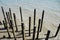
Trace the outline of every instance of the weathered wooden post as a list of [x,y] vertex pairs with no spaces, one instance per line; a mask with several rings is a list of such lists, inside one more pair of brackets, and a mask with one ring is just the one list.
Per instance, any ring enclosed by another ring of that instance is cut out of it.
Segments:
[[[2,11],[5,23],[6,23],[5,26],[7,24],[6,17],[5,16],[3,7],[1,6]],[[6,26],[5,29],[7,28]]]
[[40,31],[41,33],[43,21],[44,15],[44,9],[42,13],[41,24]]
[[17,24],[16,21],[16,17],[15,13],[13,13],[14,21],[15,22],[16,32],[18,32]]
[[20,10],[21,22],[23,21],[22,14],[22,10],[20,6]]
[[56,32],[55,37],[56,37],[60,29],[60,23],[59,25]]
[[46,40],[50,39],[49,38],[50,32],[50,30],[48,30],[47,35],[45,39]]
[[39,29],[41,24],[39,23],[41,23],[41,19],[39,19],[38,24],[37,35],[36,39],[38,40],[39,34]]
[[14,40],[16,40],[15,32],[13,26],[12,20],[10,20],[10,24],[12,24],[10,26],[12,27],[13,37],[14,35]]
[[34,9],[34,24],[35,26],[36,16],[36,9]]
[[36,29],[36,25],[35,27],[34,25],[33,34],[32,40],[35,40]]
[[29,37],[31,34],[31,17],[29,17]]
[[10,20],[12,20],[12,17],[11,8],[9,8]]
[[6,14],[6,15],[8,23],[9,23],[9,17],[8,19],[9,16],[7,11]]
[[5,21],[5,16],[3,7],[1,6],[2,11],[4,19]]
[[23,40],[25,40],[25,35],[24,28],[25,30],[24,25],[24,23],[22,21],[21,25],[22,29],[22,34]]

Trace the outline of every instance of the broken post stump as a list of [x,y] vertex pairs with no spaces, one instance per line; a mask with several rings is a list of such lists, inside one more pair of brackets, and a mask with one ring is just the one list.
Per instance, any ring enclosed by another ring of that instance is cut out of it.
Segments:
[[45,40],[48,40],[49,39],[50,31],[51,30],[48,30]]
[[25,40],[25,33],[24,28],[25,30],[24,25],[24,23],[22,21],[21,25],[22,29],[22,34],[23,40]]
[[7,27],[5,25],[5,21],[3,19],[3,24],[5,29],[7,29]]

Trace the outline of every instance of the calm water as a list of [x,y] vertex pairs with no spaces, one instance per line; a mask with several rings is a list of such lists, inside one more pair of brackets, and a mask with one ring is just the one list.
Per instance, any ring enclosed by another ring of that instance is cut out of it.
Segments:
[[0,0],[0,7],[1,5],[5,6],[10,7],[8,6],[12,7],[17,6],[21,6],[25,8],[28,8],[26,7],[31,8],[37,8],[42,9],[40,8],[45,9],[45,8],[48,9],[46,8],[58,11],[60,11],[60,0]]
[[[55,14],[60,16],[60,0],[0,0],[0,7],[3,6],[6,11],[7,11],[9,7],[12,8],[13,11],[18,12],[18,7],[21,6],[23,8],[27,9],[31,11],[35,8],[40,11],[44,9],[44,10],[48,11],[52,11],[57,13]],[[1,12],[2,14],[1,9],[1,7],[0,10],[1,17],[2,16]]]

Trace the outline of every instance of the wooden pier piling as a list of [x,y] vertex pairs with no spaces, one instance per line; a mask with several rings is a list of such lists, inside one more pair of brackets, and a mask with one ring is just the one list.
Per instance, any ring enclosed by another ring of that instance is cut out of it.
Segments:
[[31,17],[29,17],[29,37],[31,34]]
[[41,23],[40,32],[42,31],[43,20],[44,16],[44,9],[42,13]]
[[22,29],[22,34],[23,40],[25,40],[25,33],[24,28],[25,30],[24,25],[24,23],[22,21],[21,25]]
[[22,14],[22,10],[20,6],[20,10],[21,22],[23,22]]
[[36,29],[36,25],[35,27],[34,25],[33,34],[32,40],[35,40]]
[[38,40],[39,34],[39,29],[41,24],[39,23],[41,23],[41,19],[39,19],[38,24],[37,35],[36,39]]
[[14,21],[15,22],[16,32],[18,32],[17,24],[16,21],[16,17],[15,13],[13,13]]
[[36,16],[36,9],[34,9],[34,24],[35,26]]
[[11,8],[9,8],[10,20],[12,20],[12,17]]

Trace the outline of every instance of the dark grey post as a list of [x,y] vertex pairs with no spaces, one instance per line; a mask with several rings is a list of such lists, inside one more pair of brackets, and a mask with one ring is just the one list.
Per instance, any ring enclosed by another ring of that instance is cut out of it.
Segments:
[[9,18],[8,12],[6,12],[6,16],[9,24],[9,19],[8,16]]
[[13,37],[14,35],[14,40],[16,40],[15,34],[13,26],[12,20],[10,20],[10,24],[12,24],[10,26],[12,27]]
[[44,11],[43,9],[41,21],[41,26],[40,31],[41,33],[43,21],[44,15]]
[[29,37],[31,34],[30,35],[31,30],[31,17],[29,17]]
[[23,22],[21,23],[22,31],[23,40],[25,40],[25,36],[24,27],[24,23]]
[[36,26],[34,26],[33,32],[33,36],[32,40],[35,40],[35,36],[36,30]]
[[48,30],[47,35],[45,39],[46,40],[50,39],[49,38],[50,32],[50,30]]
[[11,21],[12,19],[12,17],[11,8],[9,8],[10,18]]
[[18,32],[17,24],[16,21],[16,17],[15,13],[13,13],[14,21],[15,22],[16,32]]
[[37,35],[36,39],[38,40],[39,34],[39,29],[41,24],[39,23],[41,23],[41,19],[39,19],[38,24]]
[[1,7],[2,11],[4,18],[5,18],[4,10],[2,6]]
[[34,9],[34,24],[35,26],[36,15],[36,9]]
[[20,6],[20,10],[21,22],[23,21],[22,14],[22,10]]
[[1,6],[2,11],[5,23],[6,23],[5,26],[7,24],[6,17],[5,16],[3,7]]

